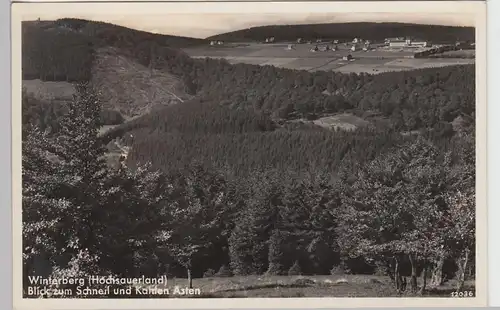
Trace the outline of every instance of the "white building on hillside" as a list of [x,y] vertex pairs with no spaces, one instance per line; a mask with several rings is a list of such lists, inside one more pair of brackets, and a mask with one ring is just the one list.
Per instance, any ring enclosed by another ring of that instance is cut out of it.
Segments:
[[424,40],[413,40],[408,38],[404,40],[394,40],[389,42],[389,46],[392,47],[428,47],[430,43]]
[[411,46],[414,47],[428,47],[430,46],[430,42],[422,40],[417,40],[419,41],[411,41]]
[[385,39],[385,43],[388,44],[391,42],[396,41],[404,41],[405,39],[405,37],[394,37],[390,38],[387,38]]
[[328,45],[323,45],[325,46],[321,46],[319,49],[319,51],[321,51],[325,52],[331,49],[330,48]]
[[346,61],[352,60],[353,58],[351,54],[349,54],[345,56],[344,55],[342,59]]
[[390,41],[389,44],[390,47],[398,47],[400,48],[409,46],[408,45],[408,44],[406,40],[393,40],[395,41]]

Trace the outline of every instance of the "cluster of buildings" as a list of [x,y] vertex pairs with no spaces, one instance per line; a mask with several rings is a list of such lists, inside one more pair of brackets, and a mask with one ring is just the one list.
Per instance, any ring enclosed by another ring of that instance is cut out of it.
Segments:
[[[342,50],[347,50],[350,52],[365,51],[369,51],[378,46],[383,45],[390,48],[400,49],[405,48],[422,48],[419,50],[415,49],[415,54],[410,57],[412,58],[425,57],[432,54],[439,53],[450,50],[455,50],[463,48],[474,48],[474,43],[468,42],[457,41],[456,44],[440,45],[432,45],[429,41],[416,39],[411,37],[395,37],[391,38],[385,38],[384,43],[380,42],[373,43],[369,40],[365,40],[361,38],[354,38],[350,40],[339,42],[339,40],[330,40],[323,42],[323,39],[315,39],[316,44],[312,43],[315,41],[306,41],[302,38],[297,38],[295,43],[289,44],[285,47],[285,50],[295,50],[295,44],[314,44],[312,48],[310,48],[310,52],[318,52],[339,51],[339,44],[342,44]],[[224,41],[216,40],[214,41],[210,41],[210,46],[220,46],[224,45]],[[275,43],[275,37],[267,37],[263,43]],[[353,59],[351,54],[343,57],[343,60],[349,61]]]
[[222,45],[224,44],[223,41],[211,41],[210,44],[212,46],[218,45]]
[[428,47],[431,45],[429,41],[423,40],[418,40],[410,38],[401,37],[397,37],[395,38],[389,38],[385,39],[385,43],[390,47],[397,48],[403,48],[418,47],[422,48],[423,47]]
[[[418,47],[423,48],[432,46],[432,44],[425,40],[420,40],[407,37],[395,37],[393,38],[386,38],[384,42],[386,46],[394,48],[409,48],[413,47],[416,48]],[[355,51],[362,50],[367,51],[371,49],[370,47],[371,41],[359,38],[355,38],[350,42],[343,43],[348,46],[351,45],[351,51]],[[275,43],[275,37],[267,37],[264,43]],[[220,45],[224,45],[223,41],[211,41],[210,44],[211,46]],[[304,42],[302,38],[298,38],[296,41],[297,44],[307,43],[312,45],[312,41]],[[322,49],[317,45],[310,51],[318,51]],[[333,40],[332,43],[336,46],[339,42],[339,40]],[[322,43],[322,39],[317,39],[315,43]],[[462,45],[464,42],[457,42],[456,46]],[[322,50],[330,50],[328,46]],[[338,48],[336,47],[332,47],[331,50],[335,50]]]
[[[369,40],[365,40],[357,38],[353,38],[352,42],[346,42],[343,44],[347,47],[353,52],[361,50],[367,51],[371,49],[371,45],[370,47],[371,42]],[[336,51],[338,50],[338,46],[339,40],[333,40],[333,42],[332,46],[328,45],[323,45],[321,46],[317,45],[311,49],[310,50],[311,52],[326,51]],[[322,41],[318,38],[317,43],[319,43]],[[301,42],[298,39],[297,42]]]
[[353,44],[361,44],[366,43],[364,44],[368,43],[369,45],[370,41],[366,41],[360,38],[354,38],[352,41]]
[[329,45],[325,45],[321,46],[315,45],[316,46],[309,50],[312,52],[318,52],[335,51],[339,48],[338,47],[337,45],[330,47]]

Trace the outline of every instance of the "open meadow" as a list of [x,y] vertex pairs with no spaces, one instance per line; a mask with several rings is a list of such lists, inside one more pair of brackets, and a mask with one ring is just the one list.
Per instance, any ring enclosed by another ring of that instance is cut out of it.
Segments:
[[[215,277],[193,279],[193,289],[199,289],[201,294],[191,295],[187,297],[216,298],[281,297],[380,297],[402,297],[403,295],[396,293],[394,286],[388,276],[364,275],[326,275],[304,276],[260,276],[255,275],[251,276]],[[429,297],[450,297],[454,289],[455,281],[451,280],[440,286],[428,288],[423,295]],[[175,287],[184,288],[188,286],[187,279],[180,278],[168,279],[168,286],[170,293],[174,291]],[[474,281],[466,281],[464,289],[474,292]],[[409,292],[403,296],[409,296]]]

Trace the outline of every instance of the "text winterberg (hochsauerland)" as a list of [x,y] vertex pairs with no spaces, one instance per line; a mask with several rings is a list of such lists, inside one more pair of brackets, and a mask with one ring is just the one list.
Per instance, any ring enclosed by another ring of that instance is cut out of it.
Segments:
[[101,284],[112,285],[139,285],[143,284],[150,285],[167,285],[168,280],[166,276],[162,276],[158,278],[150,278],[143,276],[139,278],[117,278],[109,276],[89,276],[86,278],[53,278],[49,277],[47,278],[39,276],[28,276],[30,284],[35,285],[61,285],[72,284],[80,286],[89,285]]

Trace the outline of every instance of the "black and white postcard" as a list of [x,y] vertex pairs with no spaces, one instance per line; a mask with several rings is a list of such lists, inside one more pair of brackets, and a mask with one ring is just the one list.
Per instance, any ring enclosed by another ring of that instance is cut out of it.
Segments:
[[77,308],[306,308],[383,306],[480,306],[486,304],[486,57],[485,3],[481,2],[371,2],[111,3],[17,3],[12,6],[13,104],[14,304],[22,309]]

